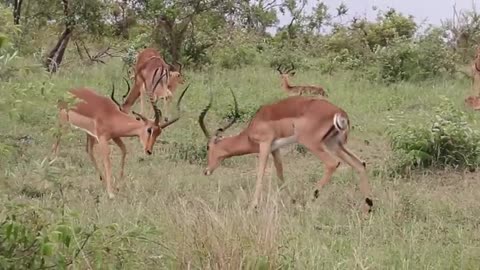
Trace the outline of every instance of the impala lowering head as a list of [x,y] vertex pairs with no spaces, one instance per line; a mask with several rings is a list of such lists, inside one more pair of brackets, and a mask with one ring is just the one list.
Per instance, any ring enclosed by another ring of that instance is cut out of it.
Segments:
[[201,129],[208,141],[207,148],[207,166],[203,173],[206,175],[210,175],[220,164],[220,163],[224,158],[224,152],[219,146],[218,148],[218,144],[223,138],[223,133],[234,124],[239,117],[238,105],[235,94],[232,89],[230,89],[234,102],[234,115],[232,119],[225,126],[218,128],[212,137],[206,128],[204,120],[206,115],[208,111],[211,107],[213,99],[212,93],[210,91],[210,97],[208,105],[203,109],[199,116],[199,124]]

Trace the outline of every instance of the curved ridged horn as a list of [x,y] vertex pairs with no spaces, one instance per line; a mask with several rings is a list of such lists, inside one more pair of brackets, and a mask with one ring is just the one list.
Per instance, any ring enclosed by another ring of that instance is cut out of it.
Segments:
[[281,70],[281,64],[279,64],[276,70],[281,74],[283,74]]
[[160,126],[161,129],[165,128],[174,123],[180,119],[180,104],[182,100],[183,97],[188,89],[189,89],[190,85],[190,83],[183,91],[180,96],[178,101],[177,102],[177,114],[179,114],[175,118],[164,123]]
[[225,131],[233,125],[239,117],[240,116],[239,114],[238,103],[235,95],[233,90],[230,88],[229,88],[231,93],[233,97],[234,103],[234,115],[232,120],[225,126],[218,129],[217,128],[216,135],[217,137],[220,133]]
[[204,120],[206,115],[208,111],[211,107],[213,100],[213,95],[210,89],[210,96],[208,105],[202,110],[199,116],[198,121],[201,129],[207,139],[210,139],[210,135],[205,125]]
[[162,68],[161,75],[159,79],[154,84],[155,80],[155,77],[158,72],[159,68],[156,69],[152,78],[151,86],[152,85],[153,86],[152,89],[150,89],[149,93],[150,91],[149,99],[150,97],[150,102],[154,111],[154,121],[155,125],[158,125],[162,116],[162,112],[161,111],[157,106],[153,96],[154,96],[154,92],[156,88],[163,78],[167,73],[168,72],[164,72],[163,66]]
[[284,73],[289,73],[295,69],[294,65],[295,64],[291,63],[291,68],[287,71]]
[[115,98],[115,87],[113,81],[112,83],[112,87],[111,96],[110,94],[111,99],[119,108],[120,110],[121,106],[117,100]]

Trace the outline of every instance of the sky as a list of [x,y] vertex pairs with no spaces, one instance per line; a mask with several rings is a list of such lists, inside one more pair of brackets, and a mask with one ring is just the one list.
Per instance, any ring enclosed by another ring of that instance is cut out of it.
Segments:
[[[393,8],[406,15],[413,15],[417,23],[420,23],[426,20],[426,24],[440,25],[442,20],[449,18],[452,18],[453,10],[453,6],[456,5],[457,11],[464,9],[471,10],[474,5],[478,11],[480,8],[480,0],[322,0],[329,8],[329,10],[334,11],[343,1],[349,9],[347,16],[342,20],[347,21],[354,17],[366,17],[371,20],[375,19],[378,11],[371,10],[374,5],[381,10],[386,10],[389,8]],[[282,16],[280,13],[280,26],[289,22],[291,16]],[[317,0],[309,0],[309,6],[312,7],[319,1]]]

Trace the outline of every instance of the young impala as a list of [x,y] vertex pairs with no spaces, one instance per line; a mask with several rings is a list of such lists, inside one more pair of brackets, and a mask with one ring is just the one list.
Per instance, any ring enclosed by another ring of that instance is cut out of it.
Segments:
[[[114,85],[111,96],[112,100],[104,96],[98,94],[93,90],[86,88],[81,88],[73,89],[69,91],[75,98],[79,99],[72,108],[68,108],[66,102],[59,102],[59,118],[60,126],[65,128],[67,123],[86,132],[87,136],[86,150],[96,170],[100,175],[100,179],[105,181],[106,189],[109,198],[114,198],[111,181],[111,166],[109,141],[113,141],[121,150],[121,165],[120,178],[123,178],[125,161],[127,152],[126,147],[121,138],[128,137],[138,137],[143,147],[146,154],[151,155],[157,138],[165,128],[176,122],[180,116],[166,122],[160,122],[162,114],[161,111],[151,99],[151,104],[155,114],[153,120],[148,119],[140,113],[132,112],[136,117],[128,114],[121,111],[118,103],[114,97]],[[95,144],[98,144],[103,162],[105,176],[103,178],[101,172],[97,164],[93,150]],[[53,162],[58,154],[61,136],[60,132],[54,145],[52,151],[55,157],[50,163]],[[180,113],[180,103],[184,95],[188,88],[188,85],[181,95],[177,103],[178,112]],[[157,85],[161,78],[156,83],[152,82],[151,85]]]
[[[171,65],[165,62],[158,51],[152,48],[147,48],[138,53],[136,64],[134,70],[134,87],[125,100],[121,107],[123,111],[128,113],[138,98],[140,97],[140,104],[141,106],[140,113],[144,113],[144,95],[147,89],[151,89],[155,99],[160,98],[164,100],[164,108],[168,110],[167,106],[172,101],[172,94],[180,84],[184,84],[183,76],[181,73],[181,66],[178,62],[178,69],[176,69]],[[148,83],[152,77],[155,70],[160,68],[162,71],[160,75],[164,77],[157,86],[152,88]]]
[[235,116],[231,122],[216,131],[214,135],[210,136],[204,121],[206,115],[212,104],[212,95],[209,103],[199,116],[199,124],[208,141],[208,164],[204,172],[205,175],[210,175],[220,165],[221,161],[227,158],[254,153],[259,153],[259,161],[257,171],[257,177],[254,196],[250,206],[251,210],[257,206],[262,186],[262,181],[269,154],[272,154],[278,178],[283,182],[283,167],[280,154],[281,148],[294,143],[299,143],[305,146],[323,162],[325,169],[324,174],[317,184],[314,194],[317,198],[322,187],[330,181],[332,175],[340,164],[339,160],[349,164],[360,175],[360,188],[365,200],[365,210],[370,212],[373,203],[370,196],[370,190],[365,163],[345,147],[350,126],[349,119],[346,112],[324,99],[312,98],[299,96],[289,97],[272,104],[261,106],[245,129],[235,136],[223,137],[222,133],[233,124],[238,116],[238,106],[235,96],[232,90],[235,108]]
[[286,92],[287,94],[292,95],[302,95],[306,93],[309,94],[322,95],[320,96],[328,97],[327,93],[326,93],[324,88],[320,86],[306,85],[300,85],[294,86],[289,84],[289,78],[295,76],[294,65],[292,64],[290,69],[281,71],[281,65],[277,66],[277,70],[280,74],[282,82],[282,87]]

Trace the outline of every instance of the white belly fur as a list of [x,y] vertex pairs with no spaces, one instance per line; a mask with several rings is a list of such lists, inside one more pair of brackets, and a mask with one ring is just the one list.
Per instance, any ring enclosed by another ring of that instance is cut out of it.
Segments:
[[295,136],[293,136],[282,138],[277,139],[273,141],[271,147],[271,151],[275,151],[276,150],[287,146],[292,144],[297,143],[297,136],[293,135]]
[[96,135],[92,133],[88,130],[81,128],[72,124],[70,125],[75,129],[79,129],[87,133],[96,139],[98,143],[98,139],[97,135]]

